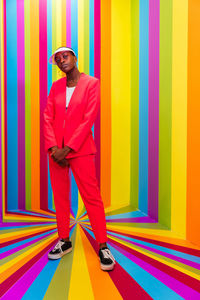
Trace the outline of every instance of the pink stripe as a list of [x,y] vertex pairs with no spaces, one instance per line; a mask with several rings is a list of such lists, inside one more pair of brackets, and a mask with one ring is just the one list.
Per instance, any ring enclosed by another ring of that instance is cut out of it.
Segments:
[[42,0],[44,1],[39,1],[39,73],[40,79],[39,77],[40,91],[40,197],[41,209],[48,210],[48,174],[47,155],[45,152],[43,128],[43,113],[46,105],[47,97],[47,0]]
[[66,45],[69,47],[71,47],[71,0],[66,0]]
[[[3,205],[2,200],[3,202],[2,195],[2,147],[0,147],[0,223],[2,223],[2,203]],[[2,114],[1,106],[2,100],[3,102],[1,91],[2,93],[1,88],[1,83],[0,86],[0,145],[2,145],[2,137],[1,133],[2,127],[1,128],[2,116],[1,118]],[[2,46],[1,44],[0,51],[0,82],[1,82],[3,75],[2,77],[1,70],[1,56],[2,50]]]
[[149,216],[158,221],[158,157],[159,135],[159,0],[149,0],[149,141],[148,158],[149,162],[148,175],[148,197],[149,201],[148,210]]
[[[100,58],[101,50],[101,40],[100,42],[101,36],[101,27],[100,23],[101,11],[101,5],[100,0],[94,0],[94,76],[100,79],[100,66],[101,62]],[[101,114],[100,109],[94,124],[94,138],[97,149],[96,160],[96,171],[97,177],[99,184],[99,188],[100,186],[100,122]]]
[[18,91],[18,209],[25,209],[25,56],[24,33],[24,1],[17,1],[17,75],[18,81],[17,85]]
[[5,139],[4,143],[5,147],[4,149],[5,153],[5,175],[4,173],[5,179],[5,210],[7,213],[7,46],[6,33],[7,35],[6,18],[6,0],[3,1],[4,9],[4,110],[4,129]]

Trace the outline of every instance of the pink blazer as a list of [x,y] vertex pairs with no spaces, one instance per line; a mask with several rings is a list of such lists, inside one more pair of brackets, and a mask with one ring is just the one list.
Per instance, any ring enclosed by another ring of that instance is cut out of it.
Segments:
[[64,145],[67,145],[74,150],[69,152],[66,158],[70,158],[83,155],[93,154],[97,152],[96,146],[93,137],[92,130],[92,126],[96,118],[100,105],[100,81],[95,77],[93,77],[82,72],[71,98],[67,110],[66,109],[66,84],[67,78],[65,77],[53,82],[49,95],[47,99],[47,103],[43,114],[44,122],[45,152],[48,152],[50,147],[57,145],[60,148],[62,148],[62,143],[64,138]]

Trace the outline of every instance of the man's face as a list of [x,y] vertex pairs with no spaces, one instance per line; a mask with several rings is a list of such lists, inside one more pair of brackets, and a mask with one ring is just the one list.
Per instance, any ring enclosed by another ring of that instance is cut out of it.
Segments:
[[76,60],[77,62],[76,56],[73,55],[71,51],[63,51],[55,54],[55,61],[57,65],[61,70],[62,71],[66,73],[68,72],[75,67]]

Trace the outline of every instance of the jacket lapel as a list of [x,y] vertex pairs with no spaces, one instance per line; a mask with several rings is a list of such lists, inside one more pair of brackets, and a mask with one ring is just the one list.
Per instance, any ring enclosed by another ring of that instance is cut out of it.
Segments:
[[67,81],[67,77],[63,77],[61,83],[59,94],[59,96],[63,112],[65,117],[67,117],[70,113],[73,106],[76,102],[77,97],[80,90],[82,81],[84,77],[85,73],[82,72],[77,84],[71,97],[67,110],[66,109],[66,93]]

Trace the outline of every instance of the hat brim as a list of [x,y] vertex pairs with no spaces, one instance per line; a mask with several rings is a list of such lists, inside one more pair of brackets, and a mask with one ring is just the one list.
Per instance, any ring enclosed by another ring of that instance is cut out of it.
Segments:
[[76,56],[75,52],[70,48],[66,47],[63,47],[59,48],[53,53],[49,59],[49,63],[54,65],[58,65],[57,64],[55,61],[55,54],[61,52],[66,51],[70,51],[71,52]]

